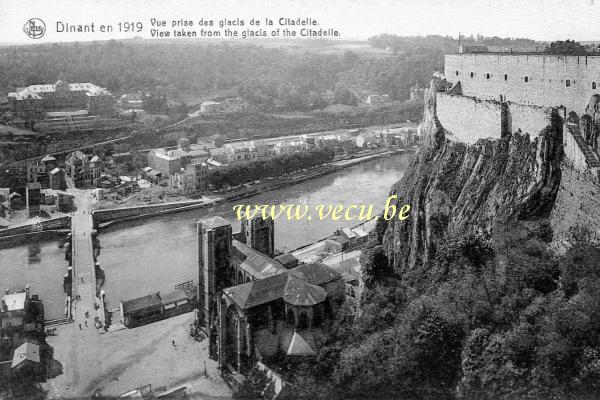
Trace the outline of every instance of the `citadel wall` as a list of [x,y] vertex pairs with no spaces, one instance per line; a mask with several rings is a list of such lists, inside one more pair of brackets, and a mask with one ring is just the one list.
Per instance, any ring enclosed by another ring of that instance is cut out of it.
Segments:
[[527,54],[518,55],[510,53],[465,53],[445,55],[445,76],[448,81],[454,83],[460,81],[464,95],[487,99],[502,100],[522,104],[549,107],[563,106],[569,111],[574,111],[580,116],[584,113],[588,101],[593,94],[600,94],[600,56],[578,56]]
[[469,97],[448,94],[439,92],[436,96],[436,113],[438,120],[446,131],[451,135],[447,138],[456,141],[471,144],[482,138],[500,138],[501,134],[501,106],[499,102],[495,101],[485,101]]
[[590,170],[580,171],[568,160],[561,167],[561,179],[560,186],[551,215],[550,221],[553,232],[553,242],[558,243],[561,247],[568,243],[572,235],[571,229],[575,227],[583,227],[590,230],[596,240],[600,237],[600,209],[598,202],[600,195],[600,185],[597,174]]
[[449,134],[447,139],[472,144],[483,138],[499,139],[502,135],[502,119],[506,119],[506,129],[510,132],[515,132],[520,129],[523,133],[529,133],[533,139],[546,127],[551,123],[551,109],[542,107],[524,105],[512,103],[507,103],[505,108],[499,101],[482,99],[439,92],[436,95],[436,114],[439,122]]

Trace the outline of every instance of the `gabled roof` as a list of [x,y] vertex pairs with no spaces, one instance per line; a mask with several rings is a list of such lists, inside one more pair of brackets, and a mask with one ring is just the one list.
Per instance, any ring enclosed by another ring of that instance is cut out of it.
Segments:
[[28,342],[25,342],[14,351],[11,368],[15,368],[16,367],[25,361],[29,361],[37,363],[41,362],[40,361],[40,357],[39,346],[36,344]]
[[285,254],[281,254],[275,257],[275,260],[279,261],[280,263],[286,265],[284,264],[292,263],[297,261],[297,258],[295,257],[290,253],[283,253]]
[[289,269],[289,273],[306,281],[311,284],[316,285],[320,285],[331,281],[336,279],[340,277],[340,274],[335,271],[325,264],[321,263],[312,263],[310,264],[305,264],[290,270]]
[[263,279],[224,289],[223,292],[228,296],[242,309],[246,309],[273,301],[281,298],[288,279],[288,274],[282,273]]
[[295,306],[312,306],[325,301],[327,294],[326,290],[319,286],[310,284],[298,278],[289,275],[282,297],[285,303]]
[[232,258],[240,267],[242,269],[248,272],[257,278],[262,279],[286,270],[286,268],[279,262],[241,242],[234,240],[232,242]]

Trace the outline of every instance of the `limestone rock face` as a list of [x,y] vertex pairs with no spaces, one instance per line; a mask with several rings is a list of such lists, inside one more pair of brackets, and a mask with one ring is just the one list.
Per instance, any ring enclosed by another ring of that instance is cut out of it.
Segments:
[[[433,84],[425,104],[423,127],[424,145],[418,152],[403,179],[392,188],[392,193],[398,195],[397,207],[407,204],[411,205],[411,217],[404,221],[390,219],[384,239],[384,247],[396,270],[403,275],[410,272],[416,274],[434,256],[439,245],[444,239],[458,234],[482,230],[492,233],[495,228],[513,219],[532,219],[548,217],[553,206],[560,183],[560,162],[562,155],[562,119],[558,116],[552,117],[552,123],[531,139],[528,134],[514,133],[498,139],[481,139],[472,145],[448,140],[436,116],[435,89]],[[491,136],[486,132],[482,132],[482,137]]]

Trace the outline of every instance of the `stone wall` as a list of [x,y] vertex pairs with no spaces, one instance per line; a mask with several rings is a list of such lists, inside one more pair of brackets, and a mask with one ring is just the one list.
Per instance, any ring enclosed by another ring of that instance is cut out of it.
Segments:
[[436,111],[437,119],[448,134],[447,138],[454,141],[469,144],[473,144],[482,138],[500,138],[501,134],[501,104],[496,101],[486,101],[464,96],[452,95],[440,92],[436,96]]
[[206,203],[201,200],[189,200],[191,201],[186,201],[149,205],[145,205],[126,207],[95,210],[93,213],[94,224],[97,226],[104,223],[120,220],[127,220],[165,214],[168,213],[194,209],[199,208],[203,208],[212,206],[212,203]]
[[70,228],[70,224],[71,218],[67,216],[66,217],[62,217],[45,220],[42,220],[38,223],[34,224],[26,225],[10,228],[0,230],[0,238],[5,237],[17,235],[26,234],[50,230],[66,229]]
[[554,242],[558,244],[564,244],[569,241],[571,234],[570,229],[576,227],[583,227],[591,230],[597,240],[600,235],[600,184],[597,175],[589,171],[582,172],[577,170],[571,162],[567,161],[562,165],[560,186],[551,216],[551,224],[554,234]]
[[584,112],[588,101],[593,94],[600,94],[600,56],[575,56],[532,54],[491,53],[452,54],[445,56],[445,75],[447,80],[452,83],[460,81],[464,95],[487,99],[500,100],[500,95],[506,101],[529,105],[535,105],[547,107],[565,106],[568,111],[574,111],[581,116]]
[[544,128],[551,124],[551,108],[523,105],[509,102],[508,104],[509,122],[509,128],[512,132],[516,132],[519,128],[524,133],[529,133],[532,138],[536,137]]
[[449,134],[447,138],[454,141],[472,144],[480,139],[487,138],[497,139],[501,137],[502,123],[502,115],[506,111],[508,119],[508,129],[514,133],[520,129],[524,133],[529,133],[533,139],[546,127],[551,124],[551,113],[552,109],[548,108],[511,103],[507,103],[504,112],[500,102],[492,100],[483,100],[465,96],[455,95],[439,92],[436,96],[436,113],[438,121]]
[[571,167],[575,169],[580,172],[584,172],[588,169],[588,165],[586,161],[586,156],[575,138],[566,125],[563,131],[563,145],[564,153],[566,158],[570,163]]

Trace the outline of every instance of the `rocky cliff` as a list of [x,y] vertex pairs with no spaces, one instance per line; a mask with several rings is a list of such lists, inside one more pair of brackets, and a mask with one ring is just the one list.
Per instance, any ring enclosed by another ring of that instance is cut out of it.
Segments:
[[[406,221],[390,220],[384,238],[385,249],[396,271],[402,274],[417,274],[435,254],[438,247],[444,238],[467,232],[482,230],[492,233],[500,226],[512,220],[547,218],[552,210],[560,183],[560,163],[562,155],[562,120],[557,114],[552,116],[549,124],[533,137],[519,132],[505,135],[497,139],[481,139],[470,145],[450,140],[451,136],[437,118],[435,87],[433,83],[424,105],[423,133],[424,144],[418,152],[404,178],[392,188],[392,192],[398,195],[398,205],[411,204],[411,217]],[[482,132],[482,137],[495,136],[487,132]]]

